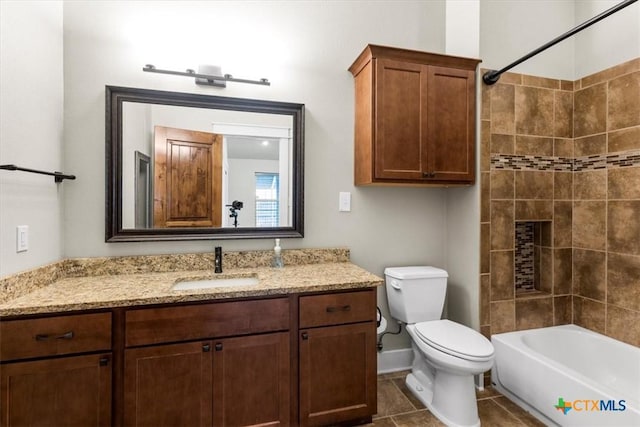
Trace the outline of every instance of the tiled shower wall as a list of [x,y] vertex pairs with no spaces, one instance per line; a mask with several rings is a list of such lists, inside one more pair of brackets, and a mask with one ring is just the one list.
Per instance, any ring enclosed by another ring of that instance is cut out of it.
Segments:
[[[640,347],[640,57],[574,82],[507,73],[494,86],[482,86],[481,133],[481,329],[487,334],[569,323],[575,323]],[[515,221],[546,222],[542,229],[536,287],[540,292],[515,294]]]

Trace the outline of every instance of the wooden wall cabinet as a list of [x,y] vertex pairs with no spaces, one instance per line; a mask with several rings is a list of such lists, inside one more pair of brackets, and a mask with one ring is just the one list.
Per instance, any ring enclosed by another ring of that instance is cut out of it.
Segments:
[[375,307],[375,290],[339,293],[300,297],[299,364],[300,426],[322,426],[339,424],[347,421],[368,423],[377,410],[377,377]]
[[22,426],[51,426],[58,425],[83,427],[111,425],[112,364],[111,341],[111,313],[89,314],[6,321],[0,322],[0,415],[0,427]]
[[349,69],[355,80],[355,185],[469,185],[475,182],[475,70],[480,60],[372,45],[368,45]]

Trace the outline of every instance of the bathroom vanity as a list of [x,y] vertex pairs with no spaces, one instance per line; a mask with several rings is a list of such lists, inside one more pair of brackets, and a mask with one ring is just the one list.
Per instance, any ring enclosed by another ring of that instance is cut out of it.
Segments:
[[186,425],[193,426],[296,425],[311,426],[367,422],[376,411],[375,287],[382,283],[379,278],[348,262],[320,263],[288,266],[281,270],[261,267],[227,269],[220,277],[258,277],[258,285],[174,291],[171,287],[182,280],[213,276],[208,272],[199,270],[68,277],[0,304],[1,426],[39,424],[49,420],[66,425]]

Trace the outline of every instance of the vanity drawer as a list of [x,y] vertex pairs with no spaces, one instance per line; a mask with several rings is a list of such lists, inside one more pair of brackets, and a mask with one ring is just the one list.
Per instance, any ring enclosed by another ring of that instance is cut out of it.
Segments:
[[368,321],[374,321],[376,318],[376,298],[375,289],[353,292],[327,294],[308,296],[301,296],[299,301],[300,317],[300,328],[305,328]]
[[125,325],[125,343],[127,347],[210,338],[289,330],[289,302],[287,298],[277,298],[275,299],[229,302],[130,310],[126,312]]
[[32,358],[86,352],[111,350],[111,313],[96,313],[31,319],[6,321],[0,322],[0,360],[4,361],[17,359]]

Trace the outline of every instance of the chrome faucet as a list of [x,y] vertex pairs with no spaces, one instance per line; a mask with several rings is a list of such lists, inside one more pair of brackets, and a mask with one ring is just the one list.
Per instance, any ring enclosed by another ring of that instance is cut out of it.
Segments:
[[222,273],[222,247],[220,246],[216,246],[215,249],[214,268],[214,272],[217,273]]

